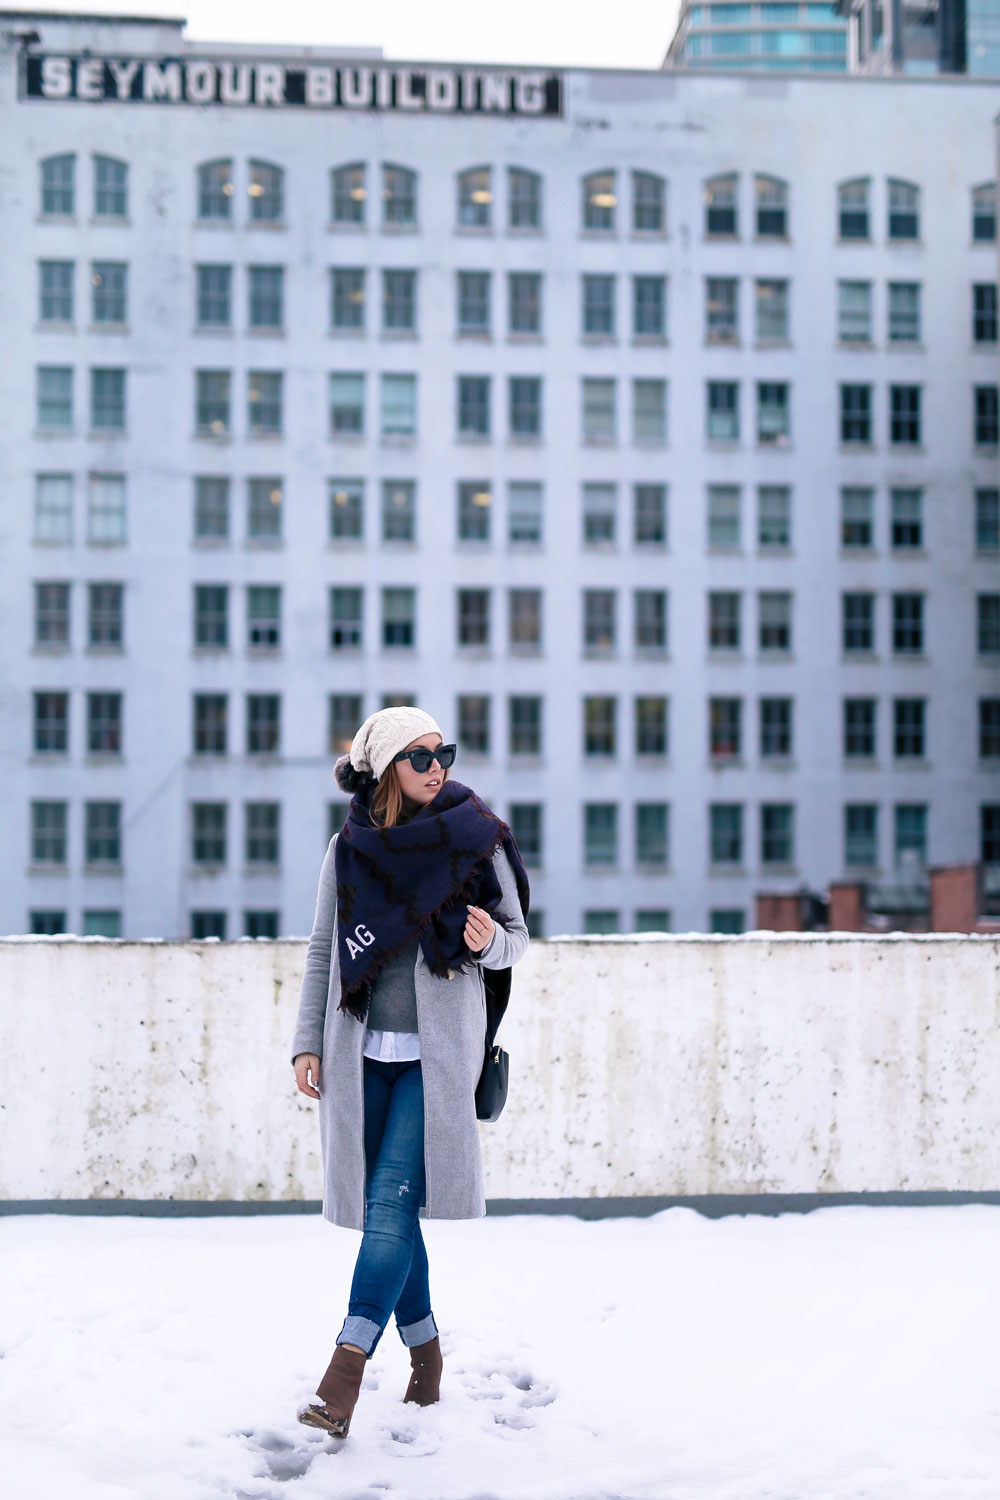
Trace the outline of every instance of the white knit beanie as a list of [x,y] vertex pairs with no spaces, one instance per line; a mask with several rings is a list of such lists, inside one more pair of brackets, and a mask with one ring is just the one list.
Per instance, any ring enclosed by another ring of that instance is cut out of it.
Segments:
[[423,735],[434,732],[443,735],[439,726],[432,716],[416,706],[408,705],[384,708],[369,715],[355,734],[350,751],[350,762],[356,771],[369,773],[379,780],[395,755],[413,740]]

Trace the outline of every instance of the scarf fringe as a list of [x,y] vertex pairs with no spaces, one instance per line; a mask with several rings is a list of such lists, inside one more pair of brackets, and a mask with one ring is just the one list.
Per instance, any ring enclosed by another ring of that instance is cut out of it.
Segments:
[[[368,972],[343,991],[337,1009],[345,1012],[361,1022],[366,1019],[370,1003],[370,994],[356,1009],[347,1003],[352,996],[367,989],[389,961],[399,955],[415,937],[420,938],[430,927],[440,911],[451,902],[473,894],[477,888],[482,864],[491,861],[496,853],[505,843],[508,828],[501,823],[494,841],[466,880],[452,890],[439,905],[426,915],[409,934],[390,950],[383,950],[373,962]],[[455,963],[436,966],[424,957],[431,973],[442,979],[452,970],[463,972],[474,959],[465,955]],[[496,816],[481,803],[480,808],[492,817]]]

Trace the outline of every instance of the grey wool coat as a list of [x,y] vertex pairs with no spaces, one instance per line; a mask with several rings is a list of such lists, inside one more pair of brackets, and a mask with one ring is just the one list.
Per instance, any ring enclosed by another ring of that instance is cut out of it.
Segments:
[[[431,974],[419,946],[414,971],[424,1097],[425,1217],[471,1219],[485,1215],[482,1158],[474,1096],[483,1063],[486,1019],[484,968],[502,969],[514,965],[529,946],[513,869],[502,847],[493,854],[493,865],[502,889],[500,908],[505,918],[470,968],[452,971],[450,980]],[[342,1227],[363,1229],[366,1215],[365,1160],[363,1133],[363,1046],[366,1024],[339,1008],[340,982],[336,921],[335,834],[323,860],[292,1048],[292,1062],[303,1051],[320,1057],[318,1110],[324,1174],[323,1218]]]

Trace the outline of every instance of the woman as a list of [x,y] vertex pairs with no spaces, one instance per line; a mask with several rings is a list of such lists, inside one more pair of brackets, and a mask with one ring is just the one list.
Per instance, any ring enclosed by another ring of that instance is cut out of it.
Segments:
[[403,1400],[425,1405],[438,1401],[442,1359],[429,1293],[428,1263],[418,1218],[473,1218],[486,1213],[474,1092],[483,1066],[486,1016],[484,968],[506,972],[527,950],[528,881],[512,832],[470,788],[448,778],[455,754],[432,716],[413,706],[385,708],[367,717],[333,771],[340,788],[353,794],[344,826],[330,843],[322,867],[292,1052],[297,1087],[306,1097],[317,1098],[324,1167],[323,1216],[332,1223],[363,1230],[348,1307],[332,1358],[316,1392],[322,1400],[298,1413],[300,1421],[346,1437],[365,1368],[391,1316],[411,1356],[412,1374]]

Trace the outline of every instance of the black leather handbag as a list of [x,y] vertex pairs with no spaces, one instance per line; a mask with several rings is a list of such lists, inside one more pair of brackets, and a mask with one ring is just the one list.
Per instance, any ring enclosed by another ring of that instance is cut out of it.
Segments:
[[495,1042],[495,1035],[506,1008],[510,987],[510,969],[498,971],[483,970],[487,1015],[484,1061],[475,1093],[476,1118],[485,1122],[495,1122],[499,1117],[507,1098],[509,1075],[509,1054]]

